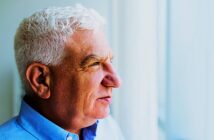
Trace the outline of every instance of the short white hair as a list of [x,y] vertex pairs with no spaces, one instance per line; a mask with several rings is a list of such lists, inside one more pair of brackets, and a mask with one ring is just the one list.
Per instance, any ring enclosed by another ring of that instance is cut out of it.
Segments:
[[73,7],[69,6],[70,7],[53,7],[42,10],[35,13],[29,17],[24,19],[19,26],[16,33],[15,38],[14,45],[16,61],[20,76],[22,81],[24,80],[25,74],[26,69],[29,64],[33,62],[38,62],[42,63],[46,65],[55,65],[59,64],[62,59],[64,55],[64,48],[67,42],[71,37],[74,32],[78,30],[96,30],[104,27],[105,19],[101,16],[93,9],[88,9],[79,4],[78,4]]

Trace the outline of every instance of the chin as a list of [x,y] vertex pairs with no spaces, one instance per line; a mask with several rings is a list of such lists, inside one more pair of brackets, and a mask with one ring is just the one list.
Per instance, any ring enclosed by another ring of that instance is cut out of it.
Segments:
[[99,112],[96,112],[96,118],[99,119],[103,119],[107,117],[108,117],[108,116],[110,112],[110,108],[109,107],[104,109],[99,110]]
[[102,119],[103,119],[109,116],[109,111],[107,112],[103,113],[105,112],[100,113],[102,112],[95,112],[95,114],[94,114],[90,117],[90,121],[88,122],[86,126],[83,127],[87,127],[95,123],[97,120]]
[[103,119],[107,117],[108,117],[109,114],[104,114],[106,115],[101,115],[98,117],[96,118],[99,119]]

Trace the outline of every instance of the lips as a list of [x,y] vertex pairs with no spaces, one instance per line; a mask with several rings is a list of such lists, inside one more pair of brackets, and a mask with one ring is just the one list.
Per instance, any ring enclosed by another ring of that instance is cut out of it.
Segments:
[[97,100],[105,103],[111,104],[112,100],[112,97],[110,96],[106,96],[102,97],[97,99]]

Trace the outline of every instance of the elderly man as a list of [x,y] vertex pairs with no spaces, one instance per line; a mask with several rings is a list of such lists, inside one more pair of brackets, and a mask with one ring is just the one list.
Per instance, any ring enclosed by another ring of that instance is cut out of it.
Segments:
[[33,139],[48,140],[54,139],[55,140],[119,140],[123,139],[119,129],[113,119],[109,116],[109,108],[112,98],[112,88],[119,88],[120,82],[112,66],[112,53],[105,38],[103,31],[104,19],[98,13],[91,9],[87,9],[80,5],[73,7],[50,8],[35,13],[31,16],[23,20],[18,29],[15,38],[15,55],[18,68],[25,93],[22,103],[20,112],[18,116],[7,122],[0,127],[0,139],[6,140],[7,139],[29,140]]

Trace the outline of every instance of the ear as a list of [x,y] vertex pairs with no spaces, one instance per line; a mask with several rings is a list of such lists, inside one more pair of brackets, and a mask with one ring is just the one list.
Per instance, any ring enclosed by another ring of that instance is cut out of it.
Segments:
[[48,67],[49,66],[44,65],[40,63],[33,63],[29,65],[26,70],[26,78],[31,88],[37,96],[38,96],[43,99],[47,99],[49,98],[51,94],[50,89],[50,71]]

